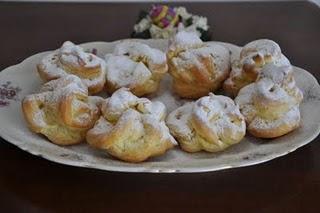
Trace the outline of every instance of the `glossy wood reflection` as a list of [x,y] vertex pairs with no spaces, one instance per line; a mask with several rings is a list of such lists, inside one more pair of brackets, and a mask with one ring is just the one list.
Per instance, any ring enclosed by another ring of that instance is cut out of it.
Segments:
[[[217,172],[190,174],[135,174],[108,172],[89,169],[78,168],[56,164],[24,152],[0,139],[0,200],[1,212],[105,212],[128,211],[156,212],[185,210],[184,212],[319,212],[318,198],[320,193],[320,150],[318,137],[314,142],[288,155],[260,165]],[[138,11],[143,8],[147,9],[152,4],[142,3],[137,4],[121,3],[106,4],[20,3],[1,3],[0,5],[1,46],[0,71],[6,67],[20,62],[27,57],[41,51],[57,48],[64,40],[71,40],[77,43],[98,40],[108,41],[129,37]],[[305,2],[278,3],[271,2],[267,3],[182,3],[193,13],[207,16],[213,31],[213,38],[241,45],[258,38],[270,38],[278,42],[292,63],[308,70],[320,79],[319,63],[320,35],[320,9],[315,5]]]

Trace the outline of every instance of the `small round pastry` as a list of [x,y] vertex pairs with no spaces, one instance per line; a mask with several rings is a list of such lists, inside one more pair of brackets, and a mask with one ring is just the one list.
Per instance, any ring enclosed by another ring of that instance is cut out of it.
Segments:
[[89,130],[87,134],[87,142],[92,146],[104,150],[111,155],[124,161],[133,162],[141,162],[151,157],[164,154],[167,150],[172,148],[176,143],[175,139],[170,135],[169,130],[164,121],[165,115],[165,106],[160,102],[152,102],[145,98],[139,98],[135,96],[126,88],[122,88],[114,92],[112,96],[104,101],[101,109],[102,115],[95,125],[93,129]]
[[84,51],[81,47],[76,45],[69,41],[63,43],[61,48],[45,56],[37,66],[37,69],[40,76],[44,81],[48,81],[59,78],[66,75],[72,74],[78,76],[84,83],[88,88],[90,94],[94,94],[99,92],[103,90],[105,82],[105,64],[104,60],[91,53],[84,52]]
[[243,87],[236,98],[235,101],[239,106],[241,112],[244,116],[247,124],[247,129],[253,136],[261,138],[273,138],[281,136],[290,132],[298,127],[300,122],[300,116],[299,105],[303,98],[303,94],[296,85],[293,76],[292,66],[282,66],[280,67],[273,64],[267,64],[261,71],[256,82]]
[[170,113],[166,121],[171,133],[177,140],[183,150],[189,152],[197,152],[203,150],[210,152],[216,152],[221,151],[232,145],[240,142],[245,135],[246,130],[246,126],[244,118],[240,112],[238,106],[236,106],[232,99],[225,96],[218,96],[211,93],[209,95],[201,98],[195,102],[188,103]]
[[206,95],[210,92],[212,92],[220,88],[221,85],[228,75],[230,70],[230,55],[228,49],[227,49],[221,45],[215,44],[209,44],[203,43],[196,33],[192,32],[186,32],[182,31],[177,33],[169,48],[167,55],[169,68],[169,72],[173,78],[173,89],[176,94],[184,98],[198,98]]
[[228,79],[224,83],[223,87],[226,92],[231,96],[235,97],[241,88],[255,81],[261,69],[267,64],[271,63],[278,66],[290,66],[290,62],[281,52],[281,50],[278,44],[271,40],[265,39],[259,39],[251,42],[245,45],[242,49],[240,53],[240,58],[232,62],[232,67],[230,75]]
[[152,48],[145,44],[134,41],[127,40],[119,43],[115,48],[114,53],[106,55],[106,62],[107,82],[106,87],[108,92],[111,93],[122,87],[129,88],[132,93],[138,96],[141,96],[155,92],[158,88],[163,75],[167,72],[168,68],[166,60],[166,56],[164,53],[157,49]]
[[43,85],[39,93],[26,96],[22,102],[22,110],[29,127],[33,132],[42,134],[55,144],[62,145],[68,145],[80,143],[85,139],[86,132],[93,127],[95,122],[99,117],[100,113],[99,106],[103,98],[88,96],[88,89],[81,79],[74,75],[66,75],[58,79],[53,80]]

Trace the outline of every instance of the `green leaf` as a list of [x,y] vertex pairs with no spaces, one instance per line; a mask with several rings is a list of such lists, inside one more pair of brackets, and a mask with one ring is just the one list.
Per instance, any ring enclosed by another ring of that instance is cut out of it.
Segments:
[[147,39],[151,38],[151,35],[149,30],[148,29],[142,32],[136,33],[138,32],[132,32],[131,37],[134,38],[138,38]]
[[185,26],[187,27],[191,25],[192,25],[193,21],[193,18],[191,17],[186,20],[185,21]]

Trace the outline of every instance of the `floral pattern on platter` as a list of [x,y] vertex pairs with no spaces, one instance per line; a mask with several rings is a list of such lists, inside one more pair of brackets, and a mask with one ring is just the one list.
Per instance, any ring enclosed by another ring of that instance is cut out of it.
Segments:
[[12,86],[12,82],[8,81],[7,82],[1,85],[0,86],[0,108],[3,107],[9,106],[10,105],[10,101],[17,101],[19,100],[17,96],[17,94],[22,90],[18,87]]

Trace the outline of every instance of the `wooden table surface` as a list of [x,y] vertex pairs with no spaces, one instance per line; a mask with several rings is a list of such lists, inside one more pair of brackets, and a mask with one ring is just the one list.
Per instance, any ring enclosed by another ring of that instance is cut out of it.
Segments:
[[[191,212],[319,212],[320,178],[320,136],[311,143],[298,150],[283,157],[259,165],[216,172],[189,174],[138,174],[110,172],[79,168],[57,164],[29,154],[0,139],[0,212],[112,212],[125,211],[158,212],[162,211]],[[40,3],[1,3],[0,5],[0,71],[8,66],[19,63],[25,58],[38,52],[57,48],[64,40],[71,40],[77,43],[96,40],[109,41],[129,37],[139,9],[151,7],[148,3],[131,4],[127,3],[119,4],[102,4]],[[241,45],[258,38],[269,38],[277,41],[293,64],[308,70],[320,80],[320,9],[312,3],[302,2],[280,3],[271,2],[267,3],[185,3],[189,11],[207,16],[209,23],[212,27],[214,40],[218,40],[235,43]]]

